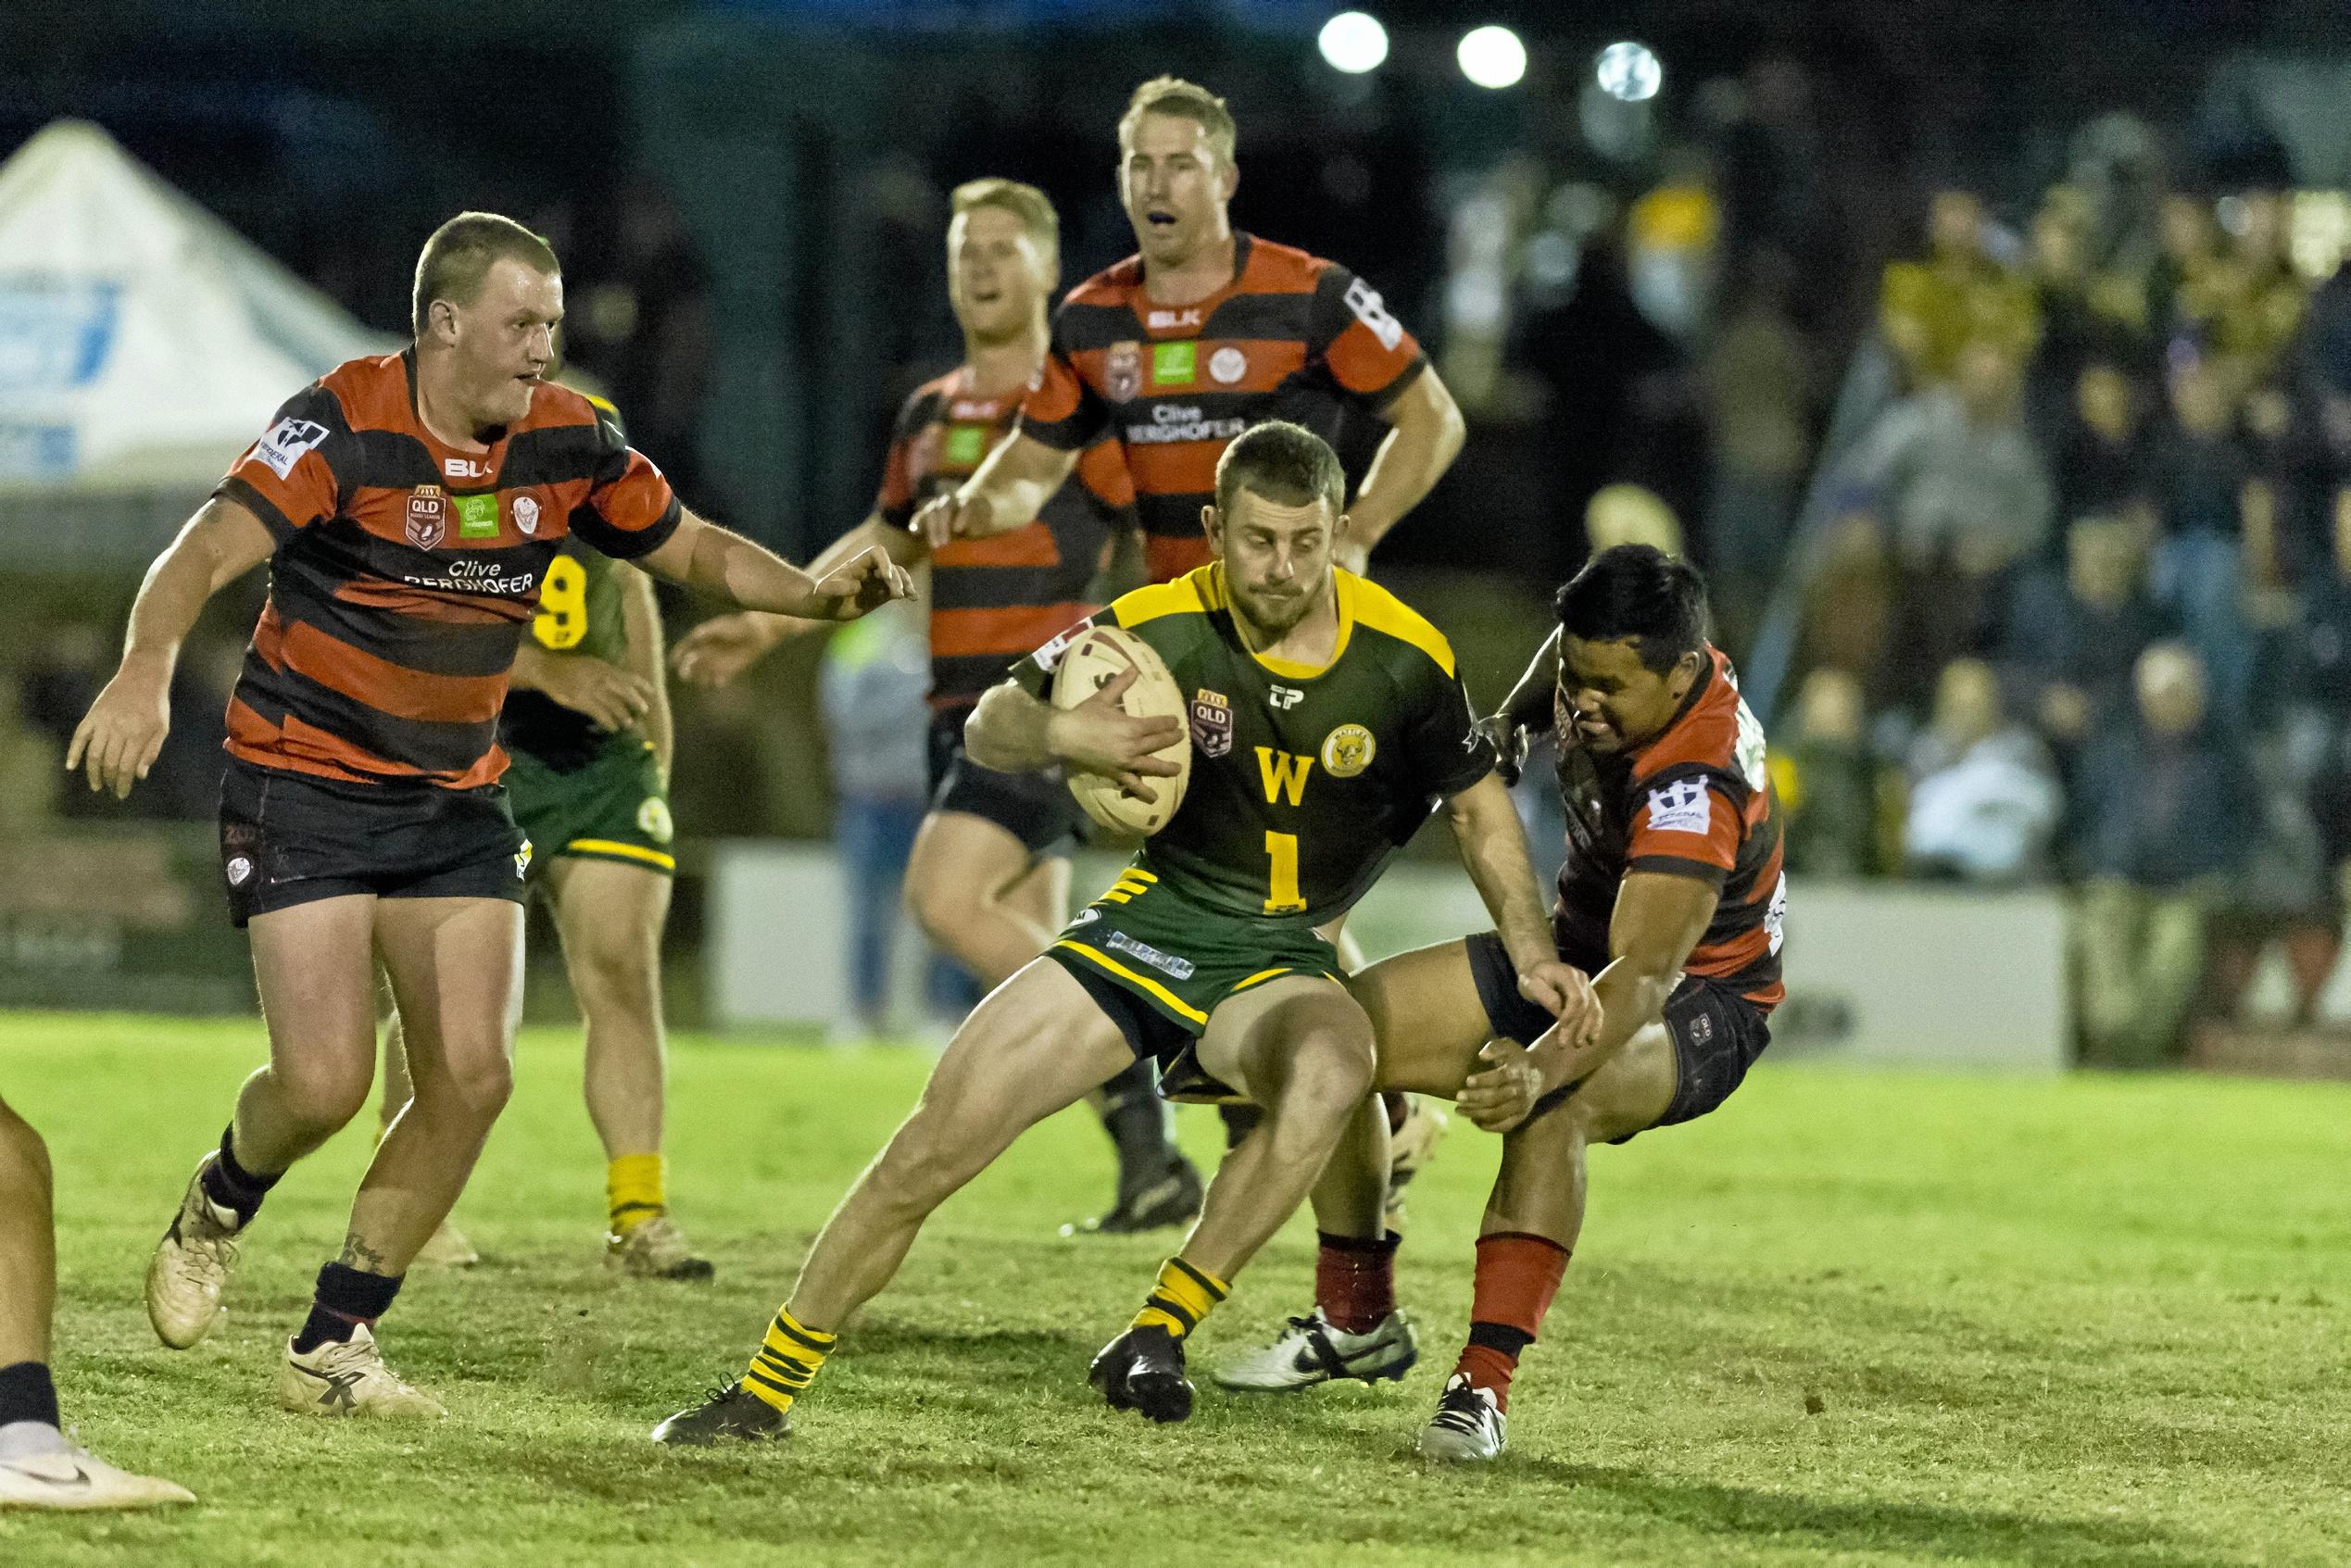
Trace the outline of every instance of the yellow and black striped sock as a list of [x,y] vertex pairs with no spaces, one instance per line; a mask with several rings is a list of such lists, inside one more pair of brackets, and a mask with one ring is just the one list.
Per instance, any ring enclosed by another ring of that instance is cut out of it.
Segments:
[[614,1235],[624,1236],[637,1225],[666,1211],[665,1159],[660,1153],[622,1155],[608,1164],[607,1190],[610,1231]]
[[807,1388],[837,1342],[837,1335],[806,1328],[786,1311],[780,1309],[740,1384],[744,1389],[781,1411],[786,1411]]
[[1163,1263],[1155,1286],[1129,1328],[1161,1327],[1179,1340],[1187,1336],[1229,1294],[1229,1285],[1176,1257]]

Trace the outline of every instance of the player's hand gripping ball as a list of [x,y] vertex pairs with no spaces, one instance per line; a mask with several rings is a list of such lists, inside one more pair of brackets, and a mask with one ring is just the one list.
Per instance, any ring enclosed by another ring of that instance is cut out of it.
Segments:
[[[1184,694],[1157,653],[1135,634],[1112,625],[1088,628],[1062,656],[1056,667],[1051,696],[1054,708],[1066,712],[1089,705],[1087,744],[1065,750],[1068,788],[1083,810],[1096,822],[1120,833],[1148,836],[1163,829],[1179,809],[1188,783],[1192,754]],[[1174,738],[1148,750],[1143,746],[1166,727],[1173,721]],[[1134,763],[1160,763],[1152,776],[1136,776]],[[1125,782],[1115,774],[1122,767],[1129,773]]]

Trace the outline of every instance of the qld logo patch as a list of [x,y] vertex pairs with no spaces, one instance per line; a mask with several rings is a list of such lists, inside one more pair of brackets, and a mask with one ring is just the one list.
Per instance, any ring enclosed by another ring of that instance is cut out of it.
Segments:
[[1361,724],[1348,723],[1337,727],[1327,734],[1320,751],[1320,759],[1326,772],[1337,778],[1350,778],[1359,775],[1370,766],[1377,753],[1377,742],[1371,732]]
[[439,485],[421,485],[412,490],[407,508],[405,533],[409,543],[419,549],[430,550],[437,546],[446,535],[447,528],[446,495]]
[[1230,753],[1233,744],[1233,718],[1228,699],[1224,695],[1203,688],[1199,688],[1189,709],[1189,727],[1193,745],[1203,756],[1222,759]]
[[1702,782],[1692,779],[1682,779],[1648,792],[1649,827],[1653,831],[1705,834],[1711,832],[1712,807],[1710,793]]

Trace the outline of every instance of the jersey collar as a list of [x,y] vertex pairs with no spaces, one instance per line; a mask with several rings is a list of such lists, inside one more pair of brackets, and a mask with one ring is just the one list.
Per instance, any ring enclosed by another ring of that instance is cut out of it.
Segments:
[[[1252,236],[1243,230],[1234,230],[1235,255],[1231,277],[1220,289],[1194,304],[1179,307],[1156,305],[1149,295],[1148,278],[1138,251],[1137,257],[1137,283],[1128,307],[1148,333],[1150,313],[1155,309],[1198,311],[1201,326],[1188,330],[1188,335],[1200,336],[1215,311],[1238,291],[1249,267],[1253,245]],[[1183,332],[1173,332],[1175,336],[1188,335]]]
[[[1302,681],[1316,679],[1336,665],[1348,649],[1355,621],[1356,576],[1335,566],[1332,570],[1339,626],[1330,660],[1317,666],[1271,656],[1243,646],[1252,659],[1268,672],[1285,680]],[[1204,569],[1203,597],[1210,609],[1230,613],[1222,562],[1213,561]],[[1241,641],[1236,629],[1235,641]]]

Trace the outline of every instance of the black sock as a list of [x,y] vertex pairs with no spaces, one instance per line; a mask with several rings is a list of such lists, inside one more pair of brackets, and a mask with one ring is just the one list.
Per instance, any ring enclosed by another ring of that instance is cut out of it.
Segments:
[[0,1367],[0,1427],[21,1422],[40,1423],[53,1427],[61,1426],[57,1393],[49,1368],[44,1362],[29,1361]]
[[1179,1158],[1169,1138],[1166,1115],[1158,1093],[1152,1063],[1139,1059],[1103,1085],[1102,1123],[1117,1149],[1122,1187],[1156,1179]]
[[296,1353],[308,1353],[326,1341],[347,1342],[358,1326],[375,1323],[392,1306],[405,1277],[372,1274],[333,1261],[323,1266],[318,1277],[313,1306],[292,1347]]
[[1217,1108],[1226,1131],[1226,1148],[1228,1152],[1246,1139],[1264,1120],[1264,1110],[1253,1104],[1223,1104]]
[[218,1206],[232,1210],[238,1215],[240,1227],[250,1223],[269,1191],[277,1184],[283,1173],[249,1173],[236,1159],[233,1149],[233,1122],[224,1129],[217,1159],[203,1173],[202,1185],[207,1196]]

